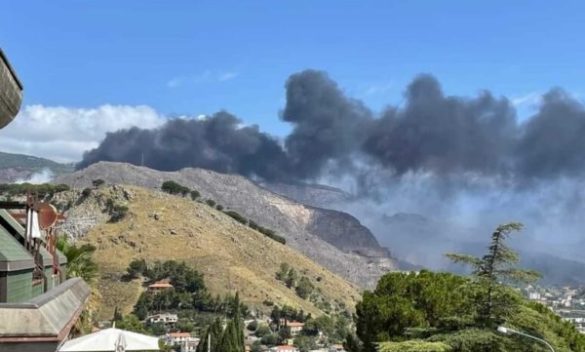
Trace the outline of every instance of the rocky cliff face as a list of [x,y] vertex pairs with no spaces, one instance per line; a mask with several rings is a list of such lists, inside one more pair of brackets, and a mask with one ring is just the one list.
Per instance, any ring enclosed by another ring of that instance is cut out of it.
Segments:
[[286,238],[289,245],[330,270],[363,287],[372,287],[380,276],[389,270],[395,269],[395,264],[384,249],[379,246],[369,231],[354,218],[347,214],[305,205],[270,191],[241,176],[223,174],[201,169],[186,169],[176,172],[162,172],[146,168],[120,163],[100,162],[80,171],[57,178],[55,183],[65,183],[77,188],[88,187],[94,179],[103,179],[108,183],[133,185],[151,188],[159,188],[164,181],[172,180],[190,188],[198,190],[204,198],[212,199],[227,208],[238,212],[262,226],[275,230],[278,234]]
[[350,201],[352,196],[340,189],[333,187],[315,184],[304,184],[300,183],[296,184],[292,184],[275,182],[260,182],[259,185],[268,190],[275,193],[289,198],[298,202],[316,207],[327,208],[329,204],[333,204]]

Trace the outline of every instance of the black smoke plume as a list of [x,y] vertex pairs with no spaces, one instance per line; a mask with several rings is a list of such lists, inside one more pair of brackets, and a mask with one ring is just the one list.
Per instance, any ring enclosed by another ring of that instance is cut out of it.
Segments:
[[276,140],[267,134],[260,132],[257,126],[240,127],[241,121],[229,113],[220,112],[204,119],[172,119],[159,128],[151,130],[135,128],[109,133],[99,147],[84,154],[83,160],[76,166],[83,168],[99,161],[121,161],[165,171],[172,171],[188,167],[200,167],[227,173],[236,173],[248,176],[256,176],[267,179],[286,179],[287,173],[286,155]]
[[307,70],[291,76],[286,83],[286,104],[280,116],[283,120],[292,124],[293,130],[281,143],[274,137],[260,131],[257,126],[241,126],[241,121],[225,111],[203,119],[171,119],[160,128],[149,130],[135,128],[109,133],[99,147],[86,153],[78,169],[102,160],[127,162],[167,171],[190,167],[201,167],[218,171],[258,177],[267,180],[302,181],[319,179],[328,170],[334,169],[338,175],[351,174],[357,179],[371,173],[383,172],[384,177],[398,177],[410,173],[427,173],[446,179],[468,175],[506,180],[520,185],[535,181],[561,177],[581,177],[585,170],[585,111],[582,104],[560,89],[554,89],[543,96],[539,111],[522,123],[518,122],[515,109],[508,98],[494,96],[486,90],[473,97],[458,97],[445,95],[438,81],[430,75],[420,75],[407,87],[403,107],[390,106],[377,116],[361,102],[346,95],[324,72]]

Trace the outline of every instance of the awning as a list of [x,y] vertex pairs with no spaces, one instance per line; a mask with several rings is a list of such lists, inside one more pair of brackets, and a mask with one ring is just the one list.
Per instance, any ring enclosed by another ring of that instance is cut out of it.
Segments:
[[65,342],[58,350],[60,352],[107,352],[112,351],[116,352],[131,351],[148,351],[159,350],[159,338],[114,328],[109,328]]

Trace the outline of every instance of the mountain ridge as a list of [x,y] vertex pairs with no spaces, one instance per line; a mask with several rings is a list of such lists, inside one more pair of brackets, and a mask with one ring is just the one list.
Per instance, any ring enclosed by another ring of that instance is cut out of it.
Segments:
[[[380,247],[372,233],[356,219],[346,214],[305,205],[274,193],[239,175],[223,174],[208,170],[193,168],[184,169],[174,172],[164,172],[124,163],[100,162],[76,172],[58,177],[54,182],[67,184],[74,188],[89,187],[94,179],[102,179],[108,183],[132,185],[154,189],[158,189],[164,181],[172,180],[200,192],[204,198],[212,199],[222,205],[238,212],[262,226],[275,230],[287,240],[287,244],[334,272],[351,281],[365,287],[373,287],[380,276],[388,271],[396,269],[396,263],[388,254],[388,250]],[[342,233],[339,229],[343,227],[343,217],[349,217],[355,231],[351,233]],[[334,223],[338,226],[325,232],[322,226],[317,226],[325,222]],[[345,246],[337,247],[343,240],[334,237],[340,233],[347,239]],[[350,245],[354,237],[359,239],[356,243],[370,243],[367,249],[362,245]]]
[[[271,309],[269,302],[301,308],[306,312],[316,315],[323,314],[325,308],[318,303],[322,300],[329,303],[332,310],[352,309],[359,296],[358,287],[316,263],[292,248],[275,241],[235,220],[226,214],[200,201],[167,194],[161,191],[132,186],[109,184],[84,192],[80,190],[73,190],[57,194],[53,202],[60,208],[67,208],[64,232],[76,236],[79,244],[89,243],[95,246],[94,258],[99,266],[100,274],[97,284],[102,297],[98,314],[100,318],[106,319],[112,316],[114,307],[120,307],[124,313],[130,313],[142,289],[140,280],[127,281],[123,279],[128,264],[134,259],[144,259],[149,262],[171,260],[184,261],[202,273],[206,283],[212,294],[222,296],[237,290],[242,298],[249,306],[266,311]],[[300,276],[305,276],[314,284],[317,300],[303,299],[275,277],[281,263],[286,263],[296,270]],[[111,221],[107,211],[108,202],[127,207],[127,213],[120,220]],[[79,229],[78,225],[88,221],[92,223],[81,233],[75,233],[70,229]]]

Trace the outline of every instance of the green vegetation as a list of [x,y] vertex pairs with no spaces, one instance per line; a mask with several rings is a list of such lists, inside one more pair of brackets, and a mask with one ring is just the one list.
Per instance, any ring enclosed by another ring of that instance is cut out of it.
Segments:
[[569,322],[565,322],[544,306],[523,299],[518,292],[505,284],[515,281],[533,280],[536,276],[534,272],[517,269],[514,265],[519,257],[505,245],[505,240],[512,232],[520,229],[522,225],[513,223],[498,227],[492,235],[492,242],[486,255],[480,258],[462,255],[448,255],[455,261],[470,264],[475,268],[471,277],[463,277],[451,274],[422,271],[418,273],[389,273],[382,277],[373,292],[364,292],[362,301],[357,305],[355,318],[357,338],[349,334],[345,345],[350,351],[375,352],[378,344],[382,352],[407,351],[497,352],[514,351],[547,351],[546,347],[532,341],[515,336],[503,336],[496,332],[497,325],[505,325],[546,339],[559,351],[585,352],[585,338]]
[[34,195],[38,195],[40,198],[51,197],[55,194],[67,191],[71,189],[68,185],[62,184],[55,185],[46,183],[42,184],[37,184],[23,183],[21,184],[0,184],[0,194],[10,196],[21,196],[30,193]]
[[106,202],[106,210],[110,215],[110,219],[109,221],[113,223],[117,222],[125,218],[128,213],[129,209],[126,205],[116,203],[113,199],[109,198]]
[[213,207],[211,208],[215,207],[216,203],[215,201],[211,199],[207,199],[205,202],[208,206]]
[[247,225],[249,221],[238,213],[234,211],[230,210],[226,211],[224,213],[242,224]]
[[240,306],[239,294],[237,292],[230,311],[230,318],[224,330],[221,321],[218,319],[207,328],[197,349],[198,352],[202,352],[207,351],[208,344],[211,344],[211,351],[234,352],[241,352],[245,350],[244,344],[243,321],[241,314],[242,310]]
[[96,188],[98,188],[105,184],[105,181],[102,179],[96,179],[92,181],[92,185]]
[[[206,199],[205,204],[220,211],[222,211],[226,214],[242,224],[247,226],[282,244],[286,244],[286,239],[278,235],[272,230],[261,226],[243,216],[237,212],[232,210],[224,210],[224,206],[218,204],[212,199]],[[185,196],[189,194],[192,200],[197,200],[202,196],[197,190],[193,190],[174,181],[165,181],[161,186],[161,190],[169,194]],[[91,193],[91,188],[87,190]]]
[[67,277],[79,277],[90,284],[98,276],[98,267],[92,257],[96,249],[97,248],[90,244],[86,244],[79,246],[77,246],[69,242],[66,237],[60,237],[57,242],[56,248],[66,256],[68,262],[67,265]]
[[287,263],[281,263],[279,270],[276,274],[276,279],[283,282],[287,287],[291,289],[295,289],[296,294],[303,299],[309,299],[315,288],[314,284],[310,281],[308,277],[303,276],[299,279],[297,273],[295,269],[290,267]]
[[184,196],[191,193],[191,191],[189,188],[179,184],[177,182],[171,181],[165,181],[161,186],[161,190],[167,193],[174,195],[180,195]]
[[[203,275],[183,262],[170,261],[160,262],[156,261],[149,266],[144,259],[137,259],[130,263],[127,271],[129,278],[136,278],[140,276],[147,278],[147,285],[162,280],[168,280],[173,287],[156,293],[148,292],[143,292],[134,307],[134,314],[140,319],[144,319],[149,315],[157,311],[170,310],[189,312],[231,313],[235,298],[231,297],[215,298],[210,295],[204,282]],[[248,315],[248,309],[244,304],[238,303],[237,306],[242,310],[238,313],[243,316]]]

